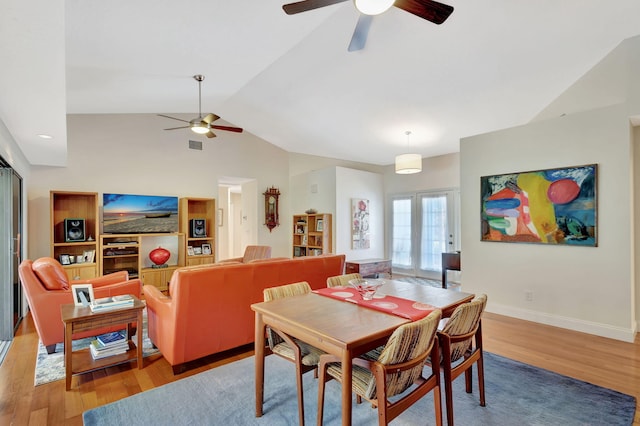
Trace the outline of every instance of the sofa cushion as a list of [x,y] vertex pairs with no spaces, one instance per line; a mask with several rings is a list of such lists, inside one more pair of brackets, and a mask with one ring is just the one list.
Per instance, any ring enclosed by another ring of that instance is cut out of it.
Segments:
[[64,269],[55,259],[45,257],[35,260],[32,265],[32,268],[36,275],[47,290],[69,290],[69,283],[67,275]]

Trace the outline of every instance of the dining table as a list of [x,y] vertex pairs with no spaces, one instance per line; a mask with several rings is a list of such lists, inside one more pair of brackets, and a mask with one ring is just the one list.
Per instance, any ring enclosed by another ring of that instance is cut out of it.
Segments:
[[[263,413],[264,385],[265,333],[267,325],[340,358],[344,372],[341,391],[342,407],[342,425],[350,425],[352,412],[352,359],[384,344],[397,327],[411,321],[410,318],[366,307],[353,300],[339,300],[316,292],[252,304],[251,308],[255,313],[255,379],[256,417],[261,417]],[[385,280],[377,291],[376,298],[383,301],[386,296],[404,299],[430,305],[443,311],[443,318],[451,315],[458,305],[473,300],[474,294],[393,280]]]

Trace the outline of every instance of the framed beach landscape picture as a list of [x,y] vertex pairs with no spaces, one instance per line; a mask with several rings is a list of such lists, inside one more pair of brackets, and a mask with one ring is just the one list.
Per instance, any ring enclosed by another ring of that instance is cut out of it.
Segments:
[[597,164],[486,176],[481,177],[481,241],[552,244],[561,245],[597,246]]

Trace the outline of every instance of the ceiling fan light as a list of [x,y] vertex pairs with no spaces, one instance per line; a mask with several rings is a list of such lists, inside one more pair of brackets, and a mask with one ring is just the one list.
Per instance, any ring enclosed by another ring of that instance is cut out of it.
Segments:
[[388,10],[393,5],[395,0],[354,0],[354,4],[358,11],[364,14],[369,15],[377,15],[382,13]]
[[209,132],[210,128],[208,125],[203,125],[203,123],[199,121],[200,122],[194,123],[192,122],[190,126],[191,130],[195,133],[200,134],[205,134]]
[[396,156],[395,161],[395,172],[398,174],[411,174],[418,173],[422,171],[422,158],[420,154],[404,154]]

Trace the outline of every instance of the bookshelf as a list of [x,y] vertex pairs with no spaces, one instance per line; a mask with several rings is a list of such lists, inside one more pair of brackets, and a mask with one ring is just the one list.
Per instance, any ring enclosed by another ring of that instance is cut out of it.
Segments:
[[316,214],[301,214],[293,216],[293,257],[313,256],[332,253],[332,214],[318,213]]

